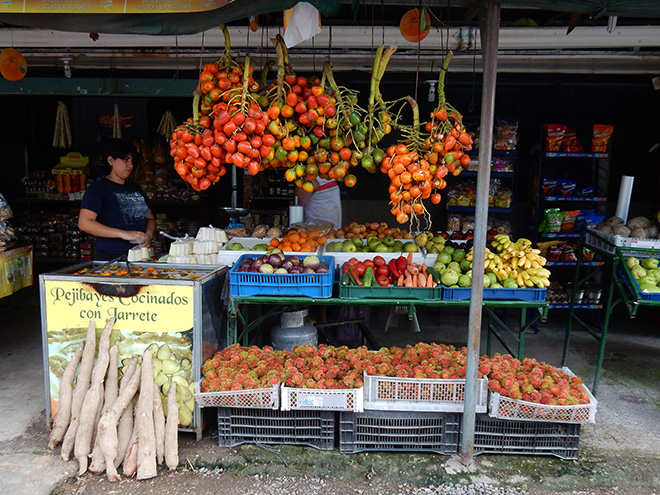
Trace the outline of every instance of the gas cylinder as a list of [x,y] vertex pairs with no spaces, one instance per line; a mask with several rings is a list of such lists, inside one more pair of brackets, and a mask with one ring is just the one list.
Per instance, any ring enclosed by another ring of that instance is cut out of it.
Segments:
[[306,310],[283,312],[280,318],[280,325],[277,325],[271,329],[271,335],[272,347],[276,350],[292,350],[295,345],[310,345],[317,348],[318,342],[318,332],[315,326],[304,319],[309,312]]

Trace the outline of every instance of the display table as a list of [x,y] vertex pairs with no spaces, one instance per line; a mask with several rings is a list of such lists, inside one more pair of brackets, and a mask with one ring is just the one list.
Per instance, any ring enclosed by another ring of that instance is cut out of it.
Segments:
[[[469,300],[459,301],[450,301],[435,299],[418,300],[414,299],[348,299],[336,297],[328,298],[315,298],[284,296],[232,296],[229,303],[228,316],[228,331],[227,340],[228,344],[237,343],[248,345],[250,338],[265,320],[281,311],[283,307],[336,306],[404,306],[408,308],[408,315],[411,319],[416,307],[456,307],[469,308]],[[483,300],[483,306],[489,321],[486,353],[490,354],[493,335],[513,355],[520,358],[524,355],[525,332],[539,320],[547,319],[548,305],[547,301],[487,300]],[[510,310],[521,310],[520,323],[517,329],[513,329],[506,319],[496,315],[496,310]],[[380,347],[364,322],[360,326],[364,339],[370,348],[376,349]],[[259,306],[261,314],[250,322],[247,312],[248,306]],[[351,323],[353,320],[335,323]],[[516,342],[517,346],[511,344],[510,341]],[[531,318],[528,312],[533,312]]]
[[[635,317],[640,307],[645,306],[651,306],[660,307],[660,299],[642,297],[639,292],[630,287],[626,274],[619,269],[625,262],[625,257],[639,255],[643,257],[653,256],[660,257],[660,251],[656,250],[617,246],[594,232],[589,232],[589,241],[582,234],[578,247],[578,259],[573,284],[575,289],[600,275],[603,291],[605,298],[602,320],[598,323],[588,322],[584,317],[577,313],[575,301],[571,298],[563,348],[561,365],[566,366],[571,334],[574,322],[595,338],[599,345],[592,392],[596,396],[603,363],[606,342],[610,319],[612,312],[617,305],[623,304],[631,318]],[[600,254],[606,262],[604,266],[585,274],[581,274],[582,258],[582,247],[586,247]]]
[[8,296],[25,287],[33,285],[33,250],[31,245],[14,248],[0,252],[0,298]]

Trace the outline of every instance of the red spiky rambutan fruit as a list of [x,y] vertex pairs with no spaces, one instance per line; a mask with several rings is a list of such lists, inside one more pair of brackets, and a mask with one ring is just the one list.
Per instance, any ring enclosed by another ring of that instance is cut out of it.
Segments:
[[511,399],[518,400],[522,399],[522,395],[520,391],[518,390],[510,390],[509,389],[508,394]]
[[316,381],[312,379],[307,379],[304,383],[304,388],[316,388]]
[[489,362],[482,362],[479,366],[478,370],[482,377],[483,376],[488,376],[488,375],[491,371],[491,367]]

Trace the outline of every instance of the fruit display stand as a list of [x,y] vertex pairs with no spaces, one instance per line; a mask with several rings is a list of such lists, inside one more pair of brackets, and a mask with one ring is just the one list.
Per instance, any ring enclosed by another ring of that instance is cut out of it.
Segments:
[[[205,265],[171,265],[164,263],[130,263],[114,261],[108,263],[100,262],[87,262],[69,266],[57,271],[39,275],[46,409],[46,417],[55,416],[58,406],[59,381],[63,370],[73,354],[80,341],[84,339],[88,325],[93,321],[98,329],[104,325],[107,318],[116,317],[111,340],[119,346],[119,361],[125,360],[134,354],[142,355],[145,349],[154,343],[171,348],[172,356],[170,360],[178,364],[167,373],[186,379],[190,388],[199,380],[202,363],[219,348],[226,346],[221,329],[222,304],[221,293],[228,268]],[[199,404],[190,407],[191,421],[178,429],[193,432],[200,441],[203,427]],[[181,366],[185,358],[190,366]]]
[[[417,299],[404,297],[357,299],[339,297],[336,285],[331,298],[321,298],[298,296],[232,296],[229,301],[228,316],[228,326],[226,339],[228,344],[239,343],[246,345],[255,338],[255,334],[263,322],[280,311],[283,306],[293,307],[326,306],[370,306],[379,307],[404,306],[408,308],[408,315],[411,319],[416,307],[468,307],[470,300],[452,301],[440,299]],[[547,317],[548,303],[544,300],[523,301],[519,300],[483,300],[483,306],[489,320],[487,354],[491,349],[493,336],[495,336],[510,353],[520,358],[524,355],[525,332],[538,320],[543,320]],[[520,324],[515,330],[496,314],[496,310],[520,310]],[[363,337],[370,348],[376,349],[380,347],[366,325],[361,325]],[[246,311],[249,306],[260,307],[261,315],[250,322]],[[509,343],[510,338],[517,344],[517,349]],[[528,310],[533,310],[534,315],[528,319]]]
[[[600,273],[605,277],[603,288],[605,298],[603,306],[602,321],[598,325],[588,322],[576,313],[576,305],[573,297],[570,302],[568,318],[564,341],[561,365],[566,365],[570,339],[574,322],[595,338],[599,346],[592,389],[592,393],[596,395],[603,363],[606,342],[610,319],[613,310],[618,304],[623,304],[631,318],[635,317],[640,307],[645,306],[660,307],[660,298],[655,294],[648,294],[640,291],[625,262],[625,258],[629,256],[636,256],[640,258],[653,257],[660,258],[660,249],[646,249],[632,246],[619,236],[609,236],[593,230],[589,230],[581,236],[578,248],[578,259],[573,282],[573,288],[579,287]],[[600,270],[590,272],[585,276],[581,276],[582,249],[583,245],[593,250],[601,255],[606,262]]]

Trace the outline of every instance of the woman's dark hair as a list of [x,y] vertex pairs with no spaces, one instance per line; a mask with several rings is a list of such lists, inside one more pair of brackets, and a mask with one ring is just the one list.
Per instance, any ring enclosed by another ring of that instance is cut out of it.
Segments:
[[117,159],[126,159],[130,154],[132,157],[135,165],[139,157],[136,149],[130,141],[119,139],[111,139],[103,142],[103,154],[105,158],[105,162],[107,163],[107,158],[110,157]]

